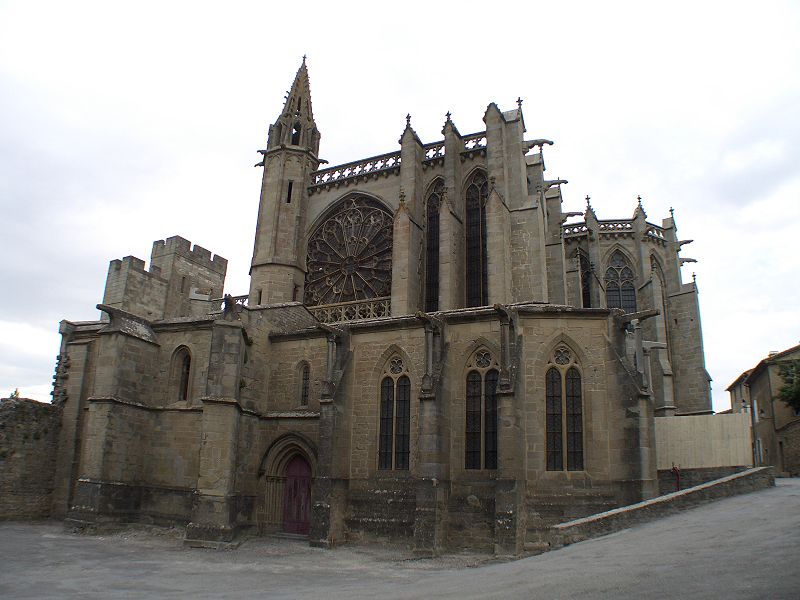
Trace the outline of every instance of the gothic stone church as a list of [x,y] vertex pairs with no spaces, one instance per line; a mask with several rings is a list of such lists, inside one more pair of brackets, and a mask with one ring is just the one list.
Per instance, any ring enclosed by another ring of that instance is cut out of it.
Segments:
[[485,130],[463,136],[448,115],[439,141],[423,144],[408,121],[394,152],[321,169],[320,132],[313,116],[307,69],[304,61],[261,153],[263,176],[248,295],[234,297],[223,292],[227,261],[180,237],[154,242],[149,267],[132,255],[110,263],[99,322],[61,322],[62,341],[53,395],[63,412],[53,514],[80,523],[133,522],[184,524],[187,544],[220,545],[244,533],[291,532],[323,547],[350,540],[384,540],[405,544],[422,554],[469,547],[510,555],[522,551],[528,533],[548,525],[657,495],[654,419],[664,415],[711,412],[695,284],[682,282],[675,221],[649,222],[640,202],[630,219],[599,220],[588,201],[582,221],[565,225],[560,182],[546,179],[543,148],[552,142],[527,138],[521,106],[504,112],[494,102],[485,110]]

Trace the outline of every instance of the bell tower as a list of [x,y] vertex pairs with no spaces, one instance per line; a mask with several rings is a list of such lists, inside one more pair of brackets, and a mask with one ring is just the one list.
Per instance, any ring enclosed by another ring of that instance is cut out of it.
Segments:
[[302,299],[305,274],[303,236],[305,230],[307,191],[311,175],[319,166],[318,154],[320,138],[313,116],[308,75],[305,56],[298,70],[281,114],[269,129],[267,148],[259,151],[263,156],[263,161],[255,166],[264,166],[256,234],[250,272],[251,279],[248,302],[250,306],[287,302]]

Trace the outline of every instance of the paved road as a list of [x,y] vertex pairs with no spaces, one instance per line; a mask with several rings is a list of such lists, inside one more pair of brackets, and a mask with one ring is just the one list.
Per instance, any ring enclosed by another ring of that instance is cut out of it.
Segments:
[[0,523],[0,598],[165,598],[348,598],[437,598],[636,599],[681,598],[702,599],[800,599],[800,480],[779,480],[776,488],[727,499],[608,536],[534,557],[498,564],[473,555],[459,555],[433,560],[409,560],[394,550],[381,547],[343,547],[330,551],[311,548],[297,540],[253,539],[234,551],[182,549],[178,535],[157,535],[135,531],[109,536],[87,536],[65,533],[59,523]]

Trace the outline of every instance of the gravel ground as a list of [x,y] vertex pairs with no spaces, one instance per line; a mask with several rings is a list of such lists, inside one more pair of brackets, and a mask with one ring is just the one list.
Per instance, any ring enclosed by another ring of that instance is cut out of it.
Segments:
[[234,550],[220,551],[182,548],[182,531],[147,528],[131,529],[109,535],[81,535],[66,531],[60,523],[0,523],[0,598],[243,598],[452,598],[635,599],[648,598],[800,599],[800,479],[778,480],[778,487],[716,502],[624,531],[537,556],[502,562],[480,554],[455,554],[433,559],[414,559],[406,550],[384,546],[343,546],[330,550],[312,548],[298,539],[254,538]]

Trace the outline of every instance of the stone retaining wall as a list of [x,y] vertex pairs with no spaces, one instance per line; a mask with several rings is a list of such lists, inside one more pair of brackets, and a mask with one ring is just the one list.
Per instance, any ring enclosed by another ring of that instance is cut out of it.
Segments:
[[0,402],[0,520],[47,518],[50,514],[61,411],[53,405],[26,399],[7,399]]
[[773,470],[769,467],[754,468],[690,488],[631,505],[560,524],[534,533],[529,530],[526,549],[530,551],[544,551],[565,545],[608,534],[718,499],[775,486]]
[[[731,466],[727,467],[720,467],[698,468],[681,469],[680,476],[680,488],[682,490],[738,473],[750,468],[750,466]],[[676,480],[674,473],[669,469],[658,469],[659,496],[677,491]]]

